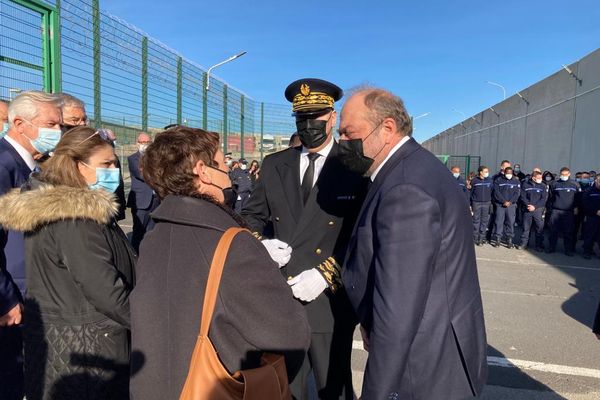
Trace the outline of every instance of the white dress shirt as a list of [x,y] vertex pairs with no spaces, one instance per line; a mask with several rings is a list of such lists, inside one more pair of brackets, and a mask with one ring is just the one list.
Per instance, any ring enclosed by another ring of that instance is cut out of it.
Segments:
[[[332,148],[335,139],[332,138],[328,145],[324,147],[324,148],[317,152],[320,156],[315,161],[315,168],[313,178],[313,187],[317,180],[319,175],[322,169],[326,159]],[[300,183],[301,185],[305,173],[308,168],[309,164],[308,154],[309,154],[308,150],[303,147],[300,158]]]
[[37,165],[37,163],[33,158],[33,157],[26,149],[8,135],[4,137],[9,143],[19,154],[23,160],[33,172]]
[[377,175],[386,162],[389,160],[400,147],[410,139],[410,136],[404,136],[399,143],[396,144],[391,150],[387,156],[383,161],[371,175],[370,177],[371,181],[374,181]]

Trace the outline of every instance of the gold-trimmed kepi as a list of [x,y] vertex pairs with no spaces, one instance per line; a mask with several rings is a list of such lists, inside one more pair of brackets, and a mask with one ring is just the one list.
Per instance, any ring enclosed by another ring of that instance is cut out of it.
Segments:
[[340,99],[343,95],[342,89],[331,83],[320,79],[310,78],[303,78],[292,83],[285,89],[285,96],[288,101],[292,102],[292,111],[294,115],[305,115],[318,114],[328,109],[334,109],[334,103]]

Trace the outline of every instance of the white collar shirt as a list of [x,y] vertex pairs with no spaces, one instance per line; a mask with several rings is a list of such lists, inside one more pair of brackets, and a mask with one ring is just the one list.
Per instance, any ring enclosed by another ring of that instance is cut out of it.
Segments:
[[[320,156],[315,161],[315,169],[313,177],[313,187],[317,180],[319,175],[323,167],[327,157],[332,149],[335,139],[332,138],[330,142],[324,148],[317,152]],[[304,146],[300,156],[300,183],[301,185],[305,173],[309,166],[308,151]]]
[[11,137],[7,135],[5,138],[14,149],[16,150],[23,160],[32,171],[36,168],[37,164],[33,157],[27,150]]
[[382,168],[385,164],[400,148],[400,147],[410,139],[410,136],[404,136],[399,143],[396,144],[391,150],[387,156],[383,161],[370,176],[371,181],[374,181],[377,175]]

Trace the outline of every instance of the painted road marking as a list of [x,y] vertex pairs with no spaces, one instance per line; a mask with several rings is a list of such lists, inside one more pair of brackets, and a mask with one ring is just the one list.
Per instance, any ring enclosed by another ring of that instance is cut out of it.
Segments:
[[[487,356],[488,366],[511,368],[517,368],[523,370],[530,370],[564,375],[568,375],[600,379],[600,370],[586,368],[566,366],[562,365],[550,364],[539,362],[499,357]],[[363,341],[355,340],[353,342],[353,349],[358,350],[364,350],[362,342]]]
[[571,269],[582,270],[595,271],[600,272],[600,268],[587,267],[583,267],[568,265],[563,265],[543,263],[538,263],[526,261],[517,261],[513,260],[497,259],[477,257],[477,261],[491,262],[495,262],[511,264],[515,264],[529,266],[542,266],[558,268]]

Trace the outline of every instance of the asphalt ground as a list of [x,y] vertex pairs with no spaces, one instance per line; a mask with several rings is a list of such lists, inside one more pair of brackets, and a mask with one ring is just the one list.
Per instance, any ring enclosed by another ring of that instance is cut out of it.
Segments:
[[[476,248],[479,276],[484,306],[488,344],[489,379],[481,399],[488,400],[553,400],[557,399],[600,400],[600,343],[590,330],[600,297],[600,259],[596,257],[590,260],[583,259],[580,241],[577,254],[573,258],[562,254],[560,243],[557,253],[549,254],[526,250],[509,249],[505,247],[494,248],[488,245]],[[354,390],[359,398],[368,353],[363,350],[360,333],[356,330],[352,358]],[[127,234],[131,231],[131,214],[127,209],[127,218],[119,223]]]

